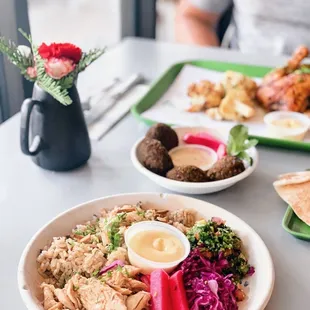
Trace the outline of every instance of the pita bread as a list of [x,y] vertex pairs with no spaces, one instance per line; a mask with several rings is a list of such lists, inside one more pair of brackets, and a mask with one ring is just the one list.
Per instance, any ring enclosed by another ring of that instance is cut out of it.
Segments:
[[301,172],[291,173],[280,175],[278,180],[273,183],[275,189],[281,198],[287,203],[291,206],[297,216],[305,223],[310,226],[310,171],[305,171]]

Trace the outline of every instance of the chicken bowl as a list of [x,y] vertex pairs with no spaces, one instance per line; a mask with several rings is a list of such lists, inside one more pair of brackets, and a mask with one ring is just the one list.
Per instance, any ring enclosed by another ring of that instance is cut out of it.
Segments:
[[[152,218],[156,221],[166,221],[183,232],[189,229],[196,219],[209,219],[213,217],[225,219],[228,225],[237,233],[241,240],[250,264],[255,267],[255,274],[248,279],[246,298],[238,304],[238,309],[256,310],[264,309],[271,295],[274,282],[274,271],[272,261],[267,248],[256,232],[240,219],[227,211],[209,203],[191,198],[177,195],[153,193],[136,193],[112,196],[98,199],[77,206],[61,214],[49,222],[35,234],[26,247],[21,257],[18,269],[18,282],[19,290],[26,307],[30,310],[92,309],[129,310],[149,309],[151,295],[146,288],[146,283],[142,277],[136,278],[137,268],[133,266],[121,265],[120,260],[126,261],[121,251],[113,251],[113,258],[110,254],[105,258],[97,254],[104,241],[104,235],[99,242],[88,243],[87,239],[96,237],[92,230],[95,224],[100,222],[93,218],[94,214],[108,219],[110,214],[120,220],[125,220],[120,214],[127,213],[126,221],[138,221],[139,217]],[[111,282],[116,274],[123,280],[119,283]],[[86,246],[94,246],[88,251],[83,251],[82,243]],[[79,248],[81,253],[72,250],[71,246]],[[70,258],[74,252],[75,256]]]

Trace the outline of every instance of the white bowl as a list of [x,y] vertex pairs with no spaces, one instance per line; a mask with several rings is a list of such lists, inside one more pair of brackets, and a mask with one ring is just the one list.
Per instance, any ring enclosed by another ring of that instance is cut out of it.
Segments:
[[[127,229],[125,233],[125,242],[127,246],[128,250],[128,257],[131,264],[142,269],[143,274],[149,274],[156,269],[160,269],[164,270],[168,273],[174,269],[189,255],[190,251],[190,244],[188,240],[184,234],[178,229],[171,225],[164,223],[156,221],[145,221],[134,224]],[[130,246],[130,239],[137,233],[143,231],[150,231],[148,230],[163,231],[173,235],[179,239],[182,243],[184,247],[184,255],[178,260],[171,262],[155,262],[147,259],[137,254]]]
[[[144,138],[140,138],[134,145],[131,150],[131,160],[135,168],[141,173],[157,184],[165,188],[179,193],[188,194],[205,194],[217,192],[225,189],[230,187],[249,176],[256,168],[258,164],[258,153],[255,147],[252,148],[246,151],[253,158],[253,162],[252,166],[246,165],[245,171],[233,177],[226,179],[218,181],[208,182],[183,182],[169,179],[165,177],[156,174],[152,172],[143,166],[140,162],[137,156],[137,150],[138,146]],[[221,135],[216,130],[203,127],[177,127],[173,129],[175,130],[179,138],[179,145],[186,145],[182,140],[183,136],[187,133],[208,132],[223,141],[227,140]]]
[[54,236],[64,236],[71,232],[72,228],[92,218],[94,214],[98,214],[102,208],[111,209],[116,205],[129,204],[135,204],[140,201],[151,208],[174,210],[182,208],[190,208],[198,211],[198,218],[210,219],[212,216],[224,218],[228,225],[237,232],[243,242],[245,250],[249,258],[250,264],[254,266],[256,271],[254,275],[248,278],[249,286],[248,298],[238,305],[240,310],[263,310],[267,304],[271,296],[274,284],[274,269],[271,257],[267,248],[262,240],[259,236],[250,226],[233,214],[221,208],[206,202],[188,197],[169,194],[147,193],[135,193],[107,197],[87,202],[77,206],[59,215],[44,226],[32,237],[22,254],[18,268],[18,287],[23,300],[28,310],[42,310],[42,293],[39,287],[43,280],[37,271],[36,259],[41,249],[46,245],[51,242]]
[[[278,138],[291,140],[296,141],[302,141],[304,138],[309,128],[310,122],[309,117],[301,113],[288,111],[276,111],[265,114],[264,121],[267,126],[268,136]],[[276,120],[280,120],[281,119],[294,119],[299,121],[303,126],[299,128],[287,128],[275,125],[272,122]]]

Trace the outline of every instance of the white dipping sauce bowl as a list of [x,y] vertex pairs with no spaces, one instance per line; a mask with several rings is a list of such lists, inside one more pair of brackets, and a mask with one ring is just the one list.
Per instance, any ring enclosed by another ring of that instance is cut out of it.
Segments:
[[[169,273],[174,269],[189,255],[190,251],[190,244],[188,240],[184,234],[178,229],[171,225],[164,223],[153,221],[145,221],[134,224],[127,229],[125,233],[125,242],[128,249],[128,257],[131,264],[142,269],[142,273],[146,274],[150,274],[153,270],[158,269],[162,269]],[[180,240],[184,248],[184,255],[178,260],[171,262],[155,262],[147,259],[137,254],[130,246],[130,240],[133,236],[142,231],[162,231],[170,234],[174,236]]]
[[[310,122],[309,117],[301,113],[296,112],[284,111],[274,111],[276,112],[271,112],[265,115],[264,121],[267,126],[267,133],[269,137],[292,140],[295,141],[302,141],[304,138],[309,128]],[[288,128],[281,126],[273,125],[273,121],[282,119],[294,119],[299,121],[303,126],[299,128]]]

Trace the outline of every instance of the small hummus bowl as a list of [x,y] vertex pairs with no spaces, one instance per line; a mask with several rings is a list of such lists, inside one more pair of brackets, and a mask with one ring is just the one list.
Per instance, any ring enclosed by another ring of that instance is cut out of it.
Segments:
[[[186,236],[178,229],[171,225],[164,223],[153,221],[145,221],[134,224],[126,230],[125,235],[125,242],[128,249],[128,257],[131,264],[136,267],[141,268],[143,274],[150,274],[153,270],[160,269],[164,270],[168,273],[177,267],[179,263],[186,259],[190,252],[190,244]],[[132,249],[130,245],[130,241],[133,236],[142,231],[159,231],[168,233],[180,240],[184,248],[184,252],[183,256],[179,259],[175,261],[169,262],[156,262],[145,258],[138,254]]]
[[274,111],[276,112],[271,112],[265,115],[264,121],[267,126],[267,135],[270,137],[291,140],[296,141],[300,141],[304,140],[304,138],[309,128],[310,122],[309,117],[301,113],[296,112],[284,111]]

